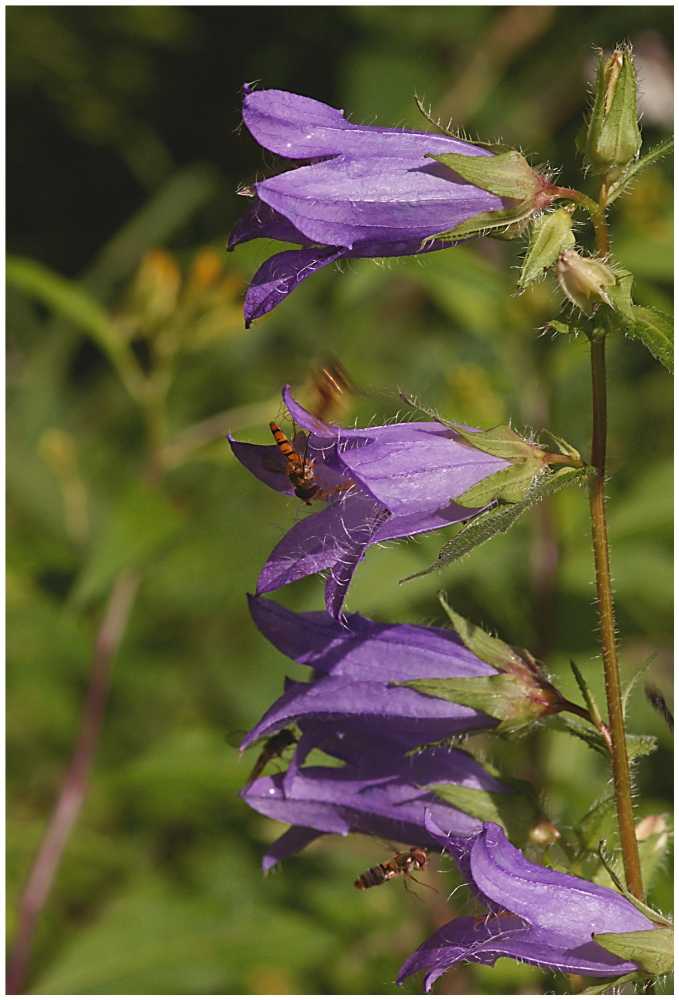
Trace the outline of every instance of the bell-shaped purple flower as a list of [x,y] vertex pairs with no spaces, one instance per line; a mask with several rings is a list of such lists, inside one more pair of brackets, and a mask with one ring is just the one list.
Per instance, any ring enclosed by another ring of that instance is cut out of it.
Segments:
[[[329,613],[338,618],[356,565],[362,560],[369,545],[422,533],[465,520],[480,510],[461,506],[451,501],[482,480],[511,464],[476,448],[455,431],[439,423],[418,421],[358,429],[344,429],[321,422],[295,402],[286,386],[282,397],[295,423],[311,433],[306,442],[299,441],[328,505],[296,523],[273,550],[258,579],[257,593],[265,593],[313,573],[328,571],[325,593]],[[278,447],[247,444],[229,439],[235,456],[259,479],[280,492],[294,494],[293,487],[285,473],[286,462]]]
[[432,240],[431,236],[452,230],[462,222],[481,213],[504,209],[504,200],[472,185],[442,163],[427,158],[427,154],[459,153],[469,157],[490,155],[487,151],[446,135],[356,124],[345,120],[342,112],[310,98],[278,90],[254,91],[244,86],[243,122],[260,145],[273,153],[304,164],[255,184],[256,199],[233,229],[228,249],[253,238],[271,238],[299,244],[302,249],[284,251],[268,259],[257,272],[245,299],[246,327],[280,303],[303,279],[333,261],[348,258],[406,256],[454,245],[449,241]]
[[[455,808],[427,789],[430,784],[456,784],[492,792],[509,792],[507,788],[494,778],[466,753],[443,746],[429,748],[413,756],[407,754],[411,740],[402,738],[396,725],[389,737],[330,723],[306,726],[287,772],[258,779],[239,793],[251,807],[269,817],[292,824],[292,828],[270,847],[263,860],[264,871],[325,833],[340,834],[361,833],[424,848],[438,848],[437,839],[425,827],[425,813],[429,811],[443,827],[464,838],[481,831],[481,822]],[[344,766],[301,766],[314,747],[344,762]]]
[[423,678],[467,678],[493,675],[497,671],[465,648],[458,636],[450,630],[435,627],[376,623],[357,614],[349,615],[343,626],[325,612],[295,613],[269,600],[250,597],[250,611],[258,629],[279,651],[314,670],[311,682],[287,682],[286,691],[243,740],[243,749],[258,738],[271,736],[292,723],[311,725],[330,720],[391,739],[395,730],[408,749],[473,729],[496,727],[497,721],[477,710],[393,684]]
[[484,823],[482,831],[467,839],[445,834],[446,826],[430,813],[425,820],[427,831],[453,855],[471,890],[488,912],[480,917],[461,917],[443,926],[410,957],[399,973],[399,982],[423,968],[429,968],[424,986],[428,992],[434,981],[456,962],[467,961],[491,966],[503,956],[548,969],[594,977],[614,977],[637,971],[636,963],[615,956],[591,939],[593,934],[652,930],[656,926],[620,893],[577,877],[529,863],[507,839],[501,827],[492,823]]

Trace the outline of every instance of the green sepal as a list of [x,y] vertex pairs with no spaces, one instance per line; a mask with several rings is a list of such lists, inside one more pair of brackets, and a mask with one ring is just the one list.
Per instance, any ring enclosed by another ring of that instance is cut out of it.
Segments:
[[655,358],[661,362],[673,374],[673,318],[653,307],[633,306],[632,319],[626,330],[627,336],[640,340]]
[[585,467],[579,451],[572,446],[566,441],[547,429],[543,429],[542,433],[546,435],[555,442],[560,452],[573,460],[576,465]]
[[433,235],[422,243],[426,244],[429,240],[435,239],[447,241],[469,239],[483,235],[497,235],[497,231],[506,238],[515,238],[522,233],[535,211],[535,200],[534,196],[529,200],[521,201],[516,207],[481,213],[466,220],[453,229]]
[[491,792],[454,784],[428,786],[429,790],[464,813],[475,817],[483,822],[495,822],[503,828],[509,840],[518,846],[526,844],[529,833],[541,818],[541,810],[534,796],[528,797],[516,791],[508,792]]
[[470,519],[455,536],[443,546],[436,561],[429,566],[399,581],[401,584],[436,571],[466,555],[474,549],[497,535],[505,533],[524,512],[546,497],[569,485],[585,485],[590,474],[588,468],[561,468],[556,471],[540,478],[528,491],[522,501],[511,504],[501,504]]
[[636,962],[651,975],[657,976],[666,975],[672,972],[674,965],[674,931],[666,927],[660,927],[655,929],[622,933],[601,933],[592,935],[595,942],[613,954],[623,959]]
[[606,292],[610,306],[628,320],[633,319],[633,311],[634,307],[631,296],[633,282],[634,278],[631,272],[624,270],[615,271],[616,284],[607,287]]
[[484,507],[495,500],[501,500],[513,504],[523,500],[539,473],[543,471],[545,467],[543,462],[534,457],[516,465],[512,465],[507,468],[499,470],[473,486],[458,497],[451,498],[454,502],[463,507],[478,508]]
[[458,497],[450,498],[460,505],[474,508],[483,507],[494,500],[503,500],[512,504],[523,499],[537,476],[545,467],[544,450],[522,438],[506,425],[499,425],[487,431],[471,432],[461,428],[456,428],[458,433],[480,450],[488,454],[508,460],[515,463],[507,468],[499,470],[473,486]]
[[462,135],[457,132],[443,126],[436,120],[432,117],[431,113],[426,111],[423,104],[419,98],[415,96],[414,100],[420,112],[430,124],[434,126],[438,131],[472,147],[480,147],[494,153],[502,153],[511,151],[514,147],[498,142],[490,142],[479,140],[471,140]]
[[594,985],[583,990],[579,995],[603,995],[613,991],[616,988],[628,983],[636,983],[648,980],[648,976],[640,972],[633,972],[616,979],[600,980]]
[[552,266],[561,252],[572,247],[575,243],[575,237],[572,231],[572,212],[565,208],[559,208],[534,220],[532,225],[530,241],[523,263],[517,286],[523,290],[544,276],[546,270]]
[[493,156],[470,156],[458,153],[440,154],[425,154],[427,158],[432,158],[449,167],[476,187],[501,197],[512,198],[522,201],[533,199],[535,195],[543,186],[542,178],[532,169],[524,157],[515,149]]
[[506,732],[515,730],[529,725],[544,712],[544,706],[530,701],[527,695],[526,687],[514,677],[506,674],[499,674],[487,677],[455,678],[440,678],[422,679],[398,683],[393,686],[405,686],[429,696],[467,706],[499,720],[503,725],[493,732]]
[[504,673],[512,670],[525,668],[525,661],[519,653],[502,640],[487,633],[482,629],[460,615],[448,604],[443,592],[439,592],[438,597],[440,603],[450,621],[466,648],[484,662]]
[[606,194],[605,207],[607,207],[621,195],[625,192],[628,184],[642,171],[656,162],[664,156],[673,151],[674,141],[673,136],[656,145],[645,155],[636,161],[630,164],[624,172],[614,183],[610,185]]

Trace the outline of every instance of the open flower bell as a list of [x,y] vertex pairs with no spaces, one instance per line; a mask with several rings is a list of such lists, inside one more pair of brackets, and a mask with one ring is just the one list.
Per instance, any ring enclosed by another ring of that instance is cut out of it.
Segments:
[[[443,746],[433,747],[409,757],[407,751],[411,741],[402,739],[396,725],[389,738],[332,723],[317,723],[305,729],[287,772],[257,779],[239,794],[251,807],[269,817],[292,824],[291,828],[269,848],[263,860],[264,871],[325,833],[340,834],[361,833],[424,848],[438,848],[438,840],[425,828],[425,813],[429,811],[444,828],[463,838],[481,831],[482,822],[449,804],[425,786],[455,784],[478,790],[505,793],[509,790],[466,753]],[[318,749],[342,762],[344,766],[302,766],[311,749]]]
[[[512,464],[507,460],[482,452],[449,427],[436,422],[417,421],[366,428],[344,429],[322,422],[296,403],[287,386],[283,392],[283,400],[295,423],[310,433],[304,445],[306,463],[313,464],[314,476],[322,486],[325,507],[297,522],[277,545],[264,566],[257,583],[257,594],[265,593],[313,573],[328,571],[325,593],[328,612],[338,618],[356,565],[362,560],[369,545],[422,533],[466,520],[481,509],[461,506],[452,501],[481,481]],[[263,446],[229,440],[236,458],[263,482],[280,492],[292,495],[295,490],[285,472],[285,460],[277,445]]]
[[243,121],[254,138],[268,151],[299,163],[295,168],[254,184],[256,199],[233,229],[228,249],[255,238],[275,239],[300,245],[301,249],[284,251],[269,258],[259,269],[247,293],[244,310],[246,327],[280,303],[302,280],[333,261],[348,258],[403,256],[436,250],[453,245],[452,240],[432,240],[436,234],[451,230],[472,216],[505,209],[505,200],[468,182],[449,167],[426,156],[459,153],[469,157],[489,156],[488,151],[446,135],[356,124],[346,120],[341,111],[307,97],[278,90],[253,91],[248,85],[244,86]]
[[639,971],[637,963],[617,957],[592,939],[592,934],[633,932],[653,930],[655,925],[620,893],[577,877],[527,862],[519,850],[508,841],[501,827],[493,823],[483,823],[483,830],[468,839],[446,834],[433,814],[428,814],[425,821],[428,832],[452,854],[471,890],[488,912],[481,916],[460,917],[437,930],[405,963],[399,974],[399,982],[421,969],[429,968],[424,987],[428,992],[435,980],[457,962],[466,961],[492,966],[503,956],[548,969],[594,977],[615,977]]
[[357,614],[350,615],[343,626],[325,612],[295,613],[269,600],[250,597],[250,611],[258,629],[277,649],[297,662],[314,668],[311,682],[288,682],[284,693],[243,740],[243,749],[258,738],[268,737],[294,722],[310,724],[331,720],[391,737],[396,730],[409,749],[472,729],[493,728],[497,721],[474,709],[393,684],[423,678],[467,678],[495,675],[496,671],[464,647],[459,637],[449,629],[405,624],[376,623]]

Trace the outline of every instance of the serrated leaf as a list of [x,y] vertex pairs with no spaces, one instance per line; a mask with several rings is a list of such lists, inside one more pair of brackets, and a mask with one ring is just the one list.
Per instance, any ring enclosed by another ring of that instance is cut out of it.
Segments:
[[589,727],[568,717],[561,715],[551,717],[548,721],[551,726],[563,732],[566,732],[584,741],[592,749],[604,756],[610,762],[610,753],[607,744],[601,735],[593,727]]
[[648,167],[652,165],[666,155],[673,151],[674,141],[673,135],[652,148],[647,154],[631,164],[620,177],[608,189],[606,200],[607,207],[622,194],[631,180]]
[[498,638],[489,634],[454,611],[447,602],[443,593],[438,594],[439,601],[465,646],[480,659],[502,672],[506,672],[514,668],[525,669],[525,663],[521,656],[510,646]]
[[471,520],[441,549],[437,561],[424,569],[401,580],[400,584],[439,570],[450,563],[462,557],[497,534],[505,533],[524,512],[547,496],[551,495],[567,485],[585,483],[589,473],[586,468],[578,469],[564,468],[543,477],[531,487],[524,499],[514,504],[503,504],[481,514]]
[[618,839],[618,828],[615,796],[611,795],[595,803],[580,821],[574,825],[574,830],[583,851],[595,853],[602,841],[606,841],[608,845],[616,846]]
[[593,939],[608,951],[623,959],[636,962],[652,975],[659,976],[672,973],[674,962],[674,932],[666,927],[622,933],[607,933],[593,934]]
[[632,312],[632,319],[626,329],[627,336],[640,340],[655,358],[661,362],[673,374],[673,318],[653,307],[634,306]]
[[429,787],[431,791],[458,809],[485,822],[493,822],[503,827],[509,839],[517,845],[523,845],[528,838],[529,831],[534,827],[540,818],[540,808],[533,802],[516,792],[490,792],[461,785],[446,784]]
[[637,757],[649,755],[657,749],[658,743],[657,738],[652,735],[647,735],[627,734],[627,748],[630,761]]
[[544,276],[546,269],[552,266],[561,252],[575,245],[575,237],[572,231],[572,213],[564,208],[559,208],[555,211],[538,218],[533,222],[530,241],[523,263],[518,285],[523,290]]
[[568,335],[572,333],[576,334],[581,331],[581,329],[569,323],[560,321],[555,319],[547,322],[545,325],[545,329],[553,329],[556,333]]
[[100,595],[119,572],[127,567],[138,566],[174,534],[183,523],[183,516],[161,494],[142,484],[135,484],[123,495],[106,531],[93,551],[91,557],[73,591],[72,600],[77,604],[82,604]]

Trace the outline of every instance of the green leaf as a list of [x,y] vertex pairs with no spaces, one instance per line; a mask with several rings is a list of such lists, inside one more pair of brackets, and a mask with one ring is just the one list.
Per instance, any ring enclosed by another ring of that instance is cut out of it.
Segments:
[[653,307],[634,306],[631,321],[626,329],[627,336],[640,340],[655,358],[660,362],[673,374],[673,318]]
[[527,493],[523,500],[513,504],[503,504],[482,513],[465,524],[458,534],[441,549],[437,561],[424,569],[401,580],[400,584],[439,570],[450,563],[462,557],[497,534],[505,533],[522,514],[541,500],[568,485],[584,485],[589,474],[587,469],[563,468],[541,478]]
[[616,282],[615,285],[607,287],[606,292],[608,298],[616,311],[620,313],[628,320],[632,320],[634,315],[633,311],[635,307],[633,306],[631,295],[634,278],[632,273],[628,271],[615,271]]
[[598,731],[592,726],[585,724],[563,715],[554,715],[547,720],[549,725],[556,729],[574,736],[580,739],[593,749],[604,757],[608,761],[610,761],[610,753],[607,745],[605,741]]
[[569,335],[573,334],[577,335],[578,333],[583,332],[582,328],[567,322],[560,321],[555,319],[550,321],[545,324],[545,330],[552,328],[556,333]]
[[646,756],[652,753],[657,749],[658,741],[656,737],[652,735],[627,734],[627,748],[630,761],[640,756]]
[[430,786],[430,790],[458,809],[485,822],[494,822],[502,827],[511,841],[517,845],[522,845],[527,841],[529,832],[540,819],[541,811],[537,803],[516,792],[492,792],[451,784]]
[[9,282],[26,294],[75,323],[93,339],[110,359],[133,398],[138,399],[143,391],[143,377],[135,357],[128,344],[117,337],[106,312],[98,301],[77,283],[66,279],[40,264],[27,258],[9,257],[6,264],[6,275]]
[[93,551],[91,557],[73,591],[72,600],[77,604],[82,604],[101,595],[116,575],[126,567],[138,566],[175,533],[183,523],[184,517],[161,494],[142,484],[135,484],[123,496],[109,524],[108,528]]
[[623,933],[607,933],[593,934],[593,939],[608,951],[625,960],[635,961],[655,977],[672,973],[674,965],[674,931],[666,927],[661,927],[656,929]]
[[599,731],[602,723],[601,715],[593,695],[584,677],[573,660],[570,660],[570,665],[587,706],[591,717],[591,721]]
[[554,211],[538,218],[532,224],[530,242],[523,263],[517,286],[523,290],[544,276],[546,270],[552,266],[561,252],[575,245],[575,237],[572,231],[572,213],[564,208],[559,208]]
[[426,156],[444,164],[452,169],[463,178],[477,187],[502,197],[524,200],[533,198],[537,190],[542,186],[536,174],[521,154],[516,149],[493,156],[472,156],[455,153],[436,155],[426,153]]
[[521,656],[510,646],[498,638],[490,635],[482,629],[455,612],[447,603],[445,596],[442,592],[438,594],[439,601],[465,646],[480,659],[504,673],[514,668],[525,669],[525,663]]
[[630,680],[623,688],[621,698],[622,702],[623,714],[626,714],[626,708],[629,697],[635,686],[658,654],[652,653],[638,669]]
[[596,853],[602,840],[615,847],[619,841],[615,795],[610,795],[595,803],[581,820],[573,828],[583,852]]
[[655,146],[646,154],[630,165],[616,182],[609,187],[606,198],[606,207],[623,194],[631,180],[648,167],[659,161],[663,157],[673,151],[674,141],[673,135]]

